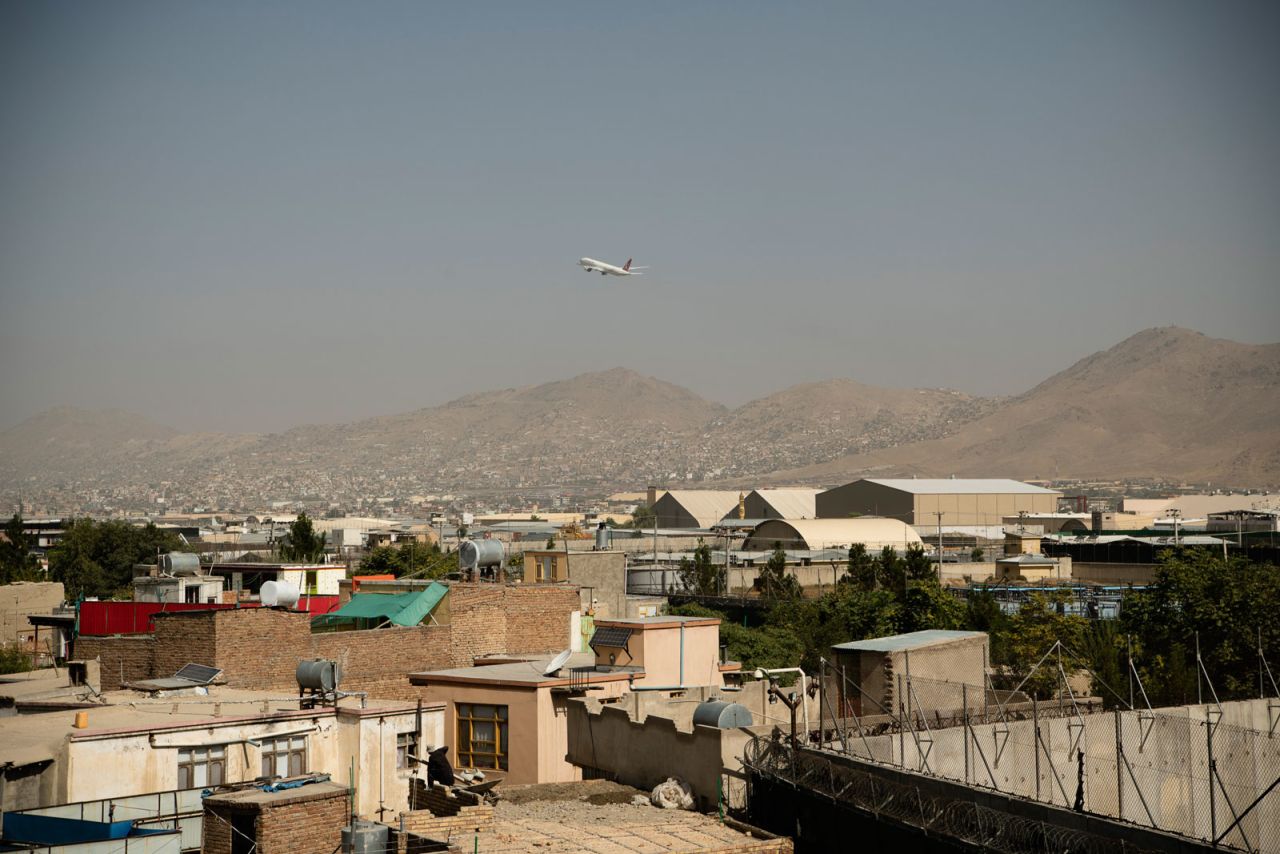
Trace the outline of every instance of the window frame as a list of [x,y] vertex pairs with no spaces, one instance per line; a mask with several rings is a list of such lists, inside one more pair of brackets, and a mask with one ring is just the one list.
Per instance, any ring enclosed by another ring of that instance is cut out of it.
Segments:
[[[267,738],[260,740],[260,768],[262,777],[292,777],[306,774],[308,767],[308,740],[306,735],[293,734]],[[277,774],[279,759],[284,756],[287,774]],[[295,759],[297,759],[297,770],[295,770]]]
[[420,739],[419,734],[415,729],[396,733],[396,770],[412,769],[417,760],[409,759],[410,753],[414,757],[420,757]]
[[[221,785],[226,781],[226,770],[227,752],[225,744],[179,748],[177,767],[178,789],[206,788]],[[198,776],[196,771],[203,767],[204,782],[197,782]]]
[[[457,745],[456,756],[459,767],[509,771],[509,706],[489,703],[469,703],[455,702]],[[476,737],[477,725],[492,725],[492,739]],[[475,749],[479,746],[485,747],[491,745],[492,749]]]

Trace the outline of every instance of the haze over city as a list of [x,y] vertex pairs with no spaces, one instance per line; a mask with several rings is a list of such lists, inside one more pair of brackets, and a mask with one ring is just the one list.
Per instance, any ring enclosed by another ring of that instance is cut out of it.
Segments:
[[[181,430],[264,431],[415,409],[476,391],[540,383],[621,364],[735,406],[798,382],[844,376],[887,387],[950,387],[981,395],[1018,393],[1076,360],[1147,327],[1174,324],[1249,344],[1274,342],[1280,318],[1275,83],[1280,77],[1280,12],[1270,3],[685,4],[603,9],[595,4],[177,4],[5,3],[0,16],[0,361],[0,427],[58,405],[125,408]],[[643,279],[605,279],[574,266],[580,256],[650,265]]]

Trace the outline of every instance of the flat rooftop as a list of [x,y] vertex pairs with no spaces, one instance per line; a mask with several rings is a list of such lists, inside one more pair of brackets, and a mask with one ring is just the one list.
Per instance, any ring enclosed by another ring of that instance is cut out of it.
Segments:
[[[468,667],[409,673],[411,684],[420,685],[438,683],[466,683],[537,687],[553,687],[570,684],[570,671],[580,668],[593,668],[597,665],[594,653],[582,652],[573,654],[554,676],[543,674],[553,659],[554,655],[542,655],[522,661],[505,661],[493,664],[484,664]],[[586,673],[586,681],[597,682],[624,680],[632,676],[643,676],[643,670],[600,670]]]
[[[501,800],[495,806],[493,831],[480,834],[480,848],[488,854],[541,854],[548,852],[595,852],[599,854],[648,854],[652,852],[736,852],[792,850],[789,842],[755,830],[755,836],[742,825],[721,824],[715,817],[689,811],[660,809],[648,803],[648,793],[612,782],[595,780],[561,784],[542,784],[504,789]],[[643,806],[632,803],[636,797],[645,799]]]
[[833,649],[844,651],[894,652],[906,651],[963,640],[983,638],[987,635],[982,632],[943,630],[927,630],[915,632],[851,642],[835,645]]
[[[157,697],[131,690],[105,692],[101,696],[105,703],[99,705],[88,688],[78,695],[58,697],[62,703],[95,702],[90,706],[73,706],[55,711],[11,715],[0,718],[0,765],[10,762],[21,765],[58,758],[63,743],[69,739],[80,740],[230,723],[249,720],[284,721],[296,718],[311,718],[332,713],[334,707],[300,710],[298,698],[288,696],[288,691],[252,691],[210,686],[205,693],[167,693]],[[357,698],[345,698],[337,706],[344,713],[371,714],[414,711],[415,705],[407,702],[370,700],[363,711]],[[80,729],[73,727],[76,712],[88,712],[88,727]]]

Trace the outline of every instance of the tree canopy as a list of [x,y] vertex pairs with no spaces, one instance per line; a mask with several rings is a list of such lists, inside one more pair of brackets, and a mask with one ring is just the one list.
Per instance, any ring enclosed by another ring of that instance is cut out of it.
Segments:
[[408,575],[418,578],[440,578],[458,569],[456,552],[444,553],[436,543],[426,544],[413,541],[408,541],[395,545],[377,546],[362,559],[358,570],[359,574],[391,574],[397,577]]
[[48,552],[50,577],[64,584],[67,597],[72,600],[82,596],[105,598],[130,595],[134,564],[154,562],[158,554],[173,551],[190,551],[177,535],[150,524],[138,526],[119,520],[99,522],[87,519],[77,519],[68,524],[63,539]]
[[0,584],[6,584],[18,581],[28,581],[39,580],[42,576],[37,556],[31,553],[32,538],[26,534],[22,517],[16,513],[6,523],[3,530],[4,538],[0,540]]
[[305,563],[316,563],[323,559],[327,541],[327,533],[315,533],[313,521],[303,511],[290,526],[289,530],[282,539],[278,548],[278,553],[283,560]]

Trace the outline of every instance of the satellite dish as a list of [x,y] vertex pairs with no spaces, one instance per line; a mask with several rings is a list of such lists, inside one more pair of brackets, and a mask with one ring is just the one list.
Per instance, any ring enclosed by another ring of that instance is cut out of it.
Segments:
[[572,649],[565,649],[554,657],[543,671],[543,676],[552,676],[564,666],[572,654]]

